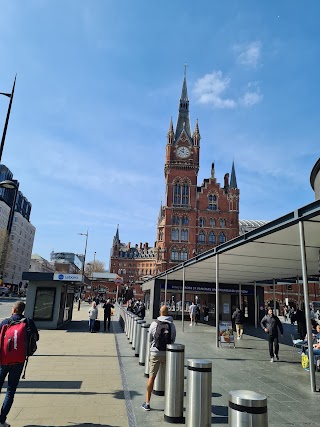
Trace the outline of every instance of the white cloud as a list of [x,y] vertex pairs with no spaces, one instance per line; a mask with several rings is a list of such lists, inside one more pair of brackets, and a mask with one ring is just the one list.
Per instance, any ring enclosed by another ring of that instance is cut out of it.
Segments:
[[211,74],[207,74],[197,80],[193,91],[197,99],[200,104],[208,104],[212,105],[216,108],[223,109],[232,109],[238,107],[250,107],[260,102],[263,98],[263,96],[260,92],[259,86],[257,82],[252,82],[248,83],[246,92],[237,99],[223,97],[230,85],[231,79],[228,77],[223,76],[222,71],[215,71]]
[[230,77],[224,77],[222,71],[214,71],[210,74],[207,74],[196,81],[194,89],[194,93],[196,97],[198,102],[202,104],[212,104],[214,107],[223,109],[227,108],[231,109],[236,107],[236,101],[230,98],[224,98],[223,96],[225,92],[229,87],[230,83]]
[[262,101],[263,95],[261,95],[259,91],[254,92],[250,92],[248,91],[239,99],[239,103],[243,106],[246,107],[250,107]]
[[250,43],[239,45],[234,46],[234,50],[238,53],[238,57],[237,59],[239,63],[250,67],[257,67],[258,64],[261,58],[261,51],[262,45],[260,41],[256,41]]

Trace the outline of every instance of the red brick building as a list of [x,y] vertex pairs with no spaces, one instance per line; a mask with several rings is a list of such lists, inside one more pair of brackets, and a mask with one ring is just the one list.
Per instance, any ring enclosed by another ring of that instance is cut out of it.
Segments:
[[193,133],[191,133],[189,114],[189,102],[187,90],[186,75],[184,77],[179,105],[177,124],[175,130],[171,119],[167,139],[165,150],[165,163],[164,167],[166,196],[165,205],[161,206],[157,226],[157,235],[154,247],[149,247],[148,243],[133,246],[121,243],[118,228],[114,237],[110,260],[110,273],[116,273],[122,277],[125,284],[142,283],[143,279],[166,270],[172,266],[233,238],[239,236],[239,195],[234,164],[232,166],[230,181],[228,172],[224,177],[223,187],[215,179],[214,163],[211,169],[211,176],[199,186],[197,180],[200,158],[200,135],[199,126],[197,120]]

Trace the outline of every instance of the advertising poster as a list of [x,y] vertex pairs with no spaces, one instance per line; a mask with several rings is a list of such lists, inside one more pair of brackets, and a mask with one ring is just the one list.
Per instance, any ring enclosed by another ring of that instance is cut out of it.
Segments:
[[220,343],[223,344],[233,344],[234,346],[234,337],[233,333],[232,322],[230,321],[220,321],[219,324],[219,331]]

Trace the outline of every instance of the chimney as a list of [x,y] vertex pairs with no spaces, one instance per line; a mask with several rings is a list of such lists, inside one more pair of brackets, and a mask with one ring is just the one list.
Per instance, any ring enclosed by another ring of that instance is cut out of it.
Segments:
[[142,249],[142,243],[140,241],[140,245],[139,248]]
[[211,170],[211,178],[215,178],[215,172],[214,163],[212,163]]

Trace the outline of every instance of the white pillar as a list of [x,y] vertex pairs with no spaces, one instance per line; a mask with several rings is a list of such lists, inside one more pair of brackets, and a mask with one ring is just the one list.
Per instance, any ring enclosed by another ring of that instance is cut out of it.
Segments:
[[219,256],[217,253],[216,258],[216,308],[215,306],[216,314],[216,346],[218,349],[219,345]]
[[242,311],[242,300],[241,295],[242,293],[241,284],[239,284],[239,307]]
[[305,312],[307,331],[308,348],[308,352],[310,373],[310,381],[311,391],[314,392],[316,391],[316,385],[314,361],[312,332],[310,315],[308,287],[307,263],[305,247],[305,243],[304,224],[302,221],[299,221],[300,248],[301,252],[302,273],[303,281],[304,302],[305,308]]
[[167,298],[167,284],[168,276],[166,273],[165,280],[165,288],[164,299],[164,303],[166,306]]
[[181,305],[182,313],[182,332],[184,332],[184,314],[185,296],[185,267],[183,263],[183,271],[182,269],[183,277],[182,295],[182,307]]
[[274,314],[277,315],[276,308],[276,296],[275,291],[276,281],[277,280],[273,279],[273,304]]

